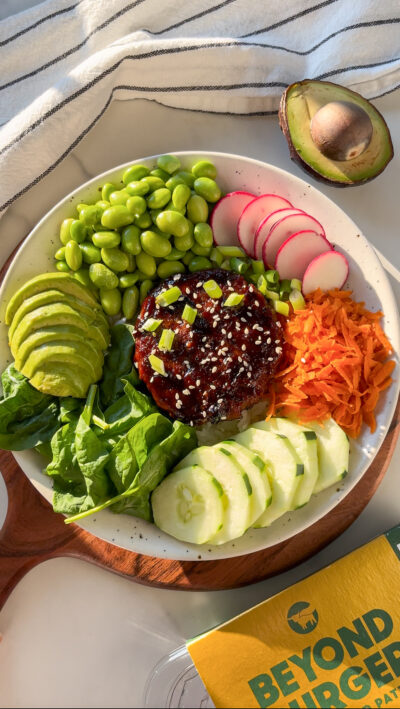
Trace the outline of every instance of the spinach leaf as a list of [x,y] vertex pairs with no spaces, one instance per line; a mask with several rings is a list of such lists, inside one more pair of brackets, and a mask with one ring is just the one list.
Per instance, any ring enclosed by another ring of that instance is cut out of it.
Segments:
[[108,439],[125,433],[129,430],[141,419],[151,413],[157,411],[157,408],[149,396],[138,391],[132,383],[132,376],[130,375],[122,378],[124,395],[115,401],[104,413],[104,419],[109,425],[105,433]]
[[41,392],[32,387],[26,377],[17,371],[14,364],[10,364],[1,375],[2,386],[4,395],[0,402],[0,448],[7,450],[22,450],[32,448],[51,439],[58,426],[59,405],[57,399]]
[[65,397],[60,399],[60,423],[66,423],[76,421],[80,414],[83,408],[83,404],[82,400],[75,398],[69,397]]
[[120,379],[131,372],[135,375],[135,381],[132,382],[135,387],[139,382],[139,378],[132,366],[134,349],[133,326],[126,324],[117,324],[111,330],[111,344],[105,358],[102,381],[100,387],[101,402],[105,408],[123,394],[123,384]]

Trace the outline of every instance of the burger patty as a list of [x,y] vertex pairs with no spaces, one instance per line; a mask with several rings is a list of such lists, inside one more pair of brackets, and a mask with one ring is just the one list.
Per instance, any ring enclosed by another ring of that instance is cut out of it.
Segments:
[[[146,385],[157,405],[172,417],[195,425],[239,418],[242,411],[267,398],[271,383],[282,356],[283,336],[282,326],[260,292],[241,276],[224,270],[208,270],[191,274],[177,275],[165,281],[153,290],[144,300],[135,328],[136,345],[135,362],[141,379]],[[181,291],[179,299],[169,306],[157,305],[156,296],[177,285]],[[158,343],[164,329],[172,330],[175,334],[171,350],[159,350]],[[210,280],[216,281],[222,291],[222,298],[211,298],[203,288],[203,284]],[[181,316],[186,304],[196,309],[197,315],[193,324],[187,323]],[[164,362],[165,375],[155,372],[149,361],[149,355],[155,355]],[[231,293],[245,294],[241,303],[232,307],[223,304]],[[150,317],[162,321],[154,332],[145,331],[142,326]]]

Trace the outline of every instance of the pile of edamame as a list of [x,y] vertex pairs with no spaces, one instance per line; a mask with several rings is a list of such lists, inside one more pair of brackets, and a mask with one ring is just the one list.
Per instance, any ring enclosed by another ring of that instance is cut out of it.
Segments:
[[60,240],[62,245],[55,254],[57,270],[74,274],[78,280],[98,293],[103,310],[110,316],[122,314],[128,320],[132,320],[148,292],[156,285],[156,281],[187,271],[193,272],[218,267],[238,272],[257,285],[260,275],[265,273],[262,262],[249,261],[242,249],[234,246],[214,247],[212,230],[208,222],[210,211],[221,196],[221,190],[215,180],[218,172],[212,162],[205,160],[196,161],[190,171],[182,169],[179,159],[171,154],[158,157],[156,168],[152,169],[140,164],[134,165],[124,171],[121,184],[105,183],[101,189],[101,199],[94,204],[77,204],[77,216],[65,219],[60,226]]

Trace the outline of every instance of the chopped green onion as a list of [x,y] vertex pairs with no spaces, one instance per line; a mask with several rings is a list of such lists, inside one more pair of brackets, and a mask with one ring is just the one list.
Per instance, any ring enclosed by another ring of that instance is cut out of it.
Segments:
[[278,271],[274,270],[267,270],[265,274],[267,280],[269,284],[273,284],[276,285],[279,281],[279,275]]
[[267,282],[265,276],[262,274],[258,276],[256,285],[257,285],[258,290],[265,296],[268,289],[267,288]]
[[193,324],[196,318],[197,314],[197,310],[188,305],[185,305],[182,315],[182,319],[190,324]]
[[164,329],[162,332],[158,345],[159,349],[167,351],[171,351],[173,342],[175,335],[175,334],[172,330],[168,329]]
[[162,320],[152,318],[148,318],[142,325],[142,329],[148,332],[152,332],[156,330],[162,322]]
[[247,263],[243,260],[236,257],[231,257],[230,260],[230,268],[235,272],[241,274],[243,274],[247,272],[249,268],[249,264]]
[[246,256],[244,250],[238,247],[234,246],[218,246],[217,248],[220,253],[226,258],[230,258],[235,257],[242,258]]
[[106,429],[110,428],[110,424],[106,423],[104,420],[99,417],[95,415],[92,415],[92,422],[97,426],[103,430],[108,430]]
[[302,288],[302,282],[298,279],[296,278],[292,278],[290,282],[291,288],[297,290],[301,292]]
[[288,279],[282,279],[280,282],[279,286],[279,290],[282,294],[284,292],[286,293],[290,293],[292,289],[290,280]]
[[246,274],[246,280],[256,285],[257,285],[259,277],[259,275],[257,274],[251,273],[250,275]]
[[279,299],[279,294],[274,291],[272,291],[268,289],[267,288],[264,295],[269,299],[274,301],[278,301]]
[[224,258],[221,252],[215,247],[211,250],[209,257],[209,258],[212,262],[217,264],[217,266],[221,266],[222,262],[223,262]]
[[232,307],[240,304],[244,297],[244,294],[235,293],[235,292],[230,294],[226,300],[223,305],[227,307]]
[[292,306],[294,310],[301,310],[305,308],[305,301],[303,296],[300,290],[296,289],[293,289],[289,295],[289,299]]
[[230,260],[228,259],[226,259],[221,263],[220,268],[226,270],[230,270]]
[[211,279],[211,280],[206,281],[203,285],[203,287],[205,291],[211,298],[216,299],[222,297],[222,291],[220,287],[217,283],[216,281]]
[[174,286],[159,294],[155,299],[158,304],[164,307],[168,306],[177,301],[182,294],[180,289],[176,286]]
[[288,303],[286,303],[280,300],[274,300],[273,304],[276,312],[287,317],[289,314],[289,307]]
[[265,270],[263,261],[257,260],[253,260],[251,261],[252,267],[252,269],[255,274],[263,274]]
[[157,373],[163,375],[161,376],[166,376],[165,366],[163,360],[158,357],[155,355],[151,354],[150,356],[149,354],[149,360],[151,368]]

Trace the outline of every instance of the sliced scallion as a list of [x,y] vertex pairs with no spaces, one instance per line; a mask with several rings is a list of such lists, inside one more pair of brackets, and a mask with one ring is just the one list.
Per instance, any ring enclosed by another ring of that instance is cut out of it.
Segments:
[[212,262],[217,264],[219,266],[221,265],[224,259],[224,257],[220,251],[215,247],[213,247],[209,256],[209,258]]
[[269,299],[274,301],[278,301],[279,299],[279,294],[274,291],[268,290],[270,289],[266,289],[265,294],[265,296]]
[[203,288],[205,291],[211,298],[216,299],[222,297],[222,291],[220,287],[216,281],[211,279],[207,281],[203,284]]
[[217,248],[220,253],[226,258],[230,258],[235,257],[242,258],[246,256],[244,250],[238,247],[234,246],[218,246]]
[[265,276],[262,274],[258,276],[256,285],[257,285],[258,290],[264,295],[266,295],[267,289],[268,291],[267,284],[268,286]]
[[286,316],[286,318],[289,314],[289,304],[280,300],[274,300],[273,303],[275,311],[282,315]]
[[229,295],[223,305],[227,307],[231,307],[236,306],[240,304],[244,297],[244,294],[240,294],[234,292]]
[[150,356],[149,354],[149,360],[151,368],[157,373],[163,376],[166,376],[165,366],[163,360],[158,357],[155,355],[151,354]]
[[155,299],[157,303],[163,307],[167,307],[167,306],[172,304],[177,301],[182,294],[180,289],[176,285],[157,295]]
[[263,261],[257,260],[252,260],[251,263],[252,267],[252,271],[256,274],[263,274],[265,270]]
[[301,310],[305,308],[305,301],[303,296],[300,290],[296,289],[293,289],[289,295],[289,299],[292,306],[294,310]]
[[249,268],[249,264],[244,261],[244,260],[237,257],[234,257],[230,258],[230,268],[235,272],[239,274],[243,274],[247,272]]
[[142,329],[148,332],[152,332],[156,330],[162,322],[162,320],[152,318],[148,318],[142,325]]
[[161,334],[161,336],[158,345],[159,349],[166,351],[170,351],[172,348],[173,341],[175,336],[175,334],[172,330],[168,329],[164,329]]
[[269,284],[273,284],[276,285],[279,281],[279,275],[278,271],[274,270],[270,270],[266,271],[265,276]]
[[185,305],[182,315],[182,319],[190,324],[193,324],[196,318],[197,314],[197,310],[188,305]]
[[301,292],[302,286],[302,284],[300,280],[296,278],[294,278],[290,280],[291,288],[297,290]]

